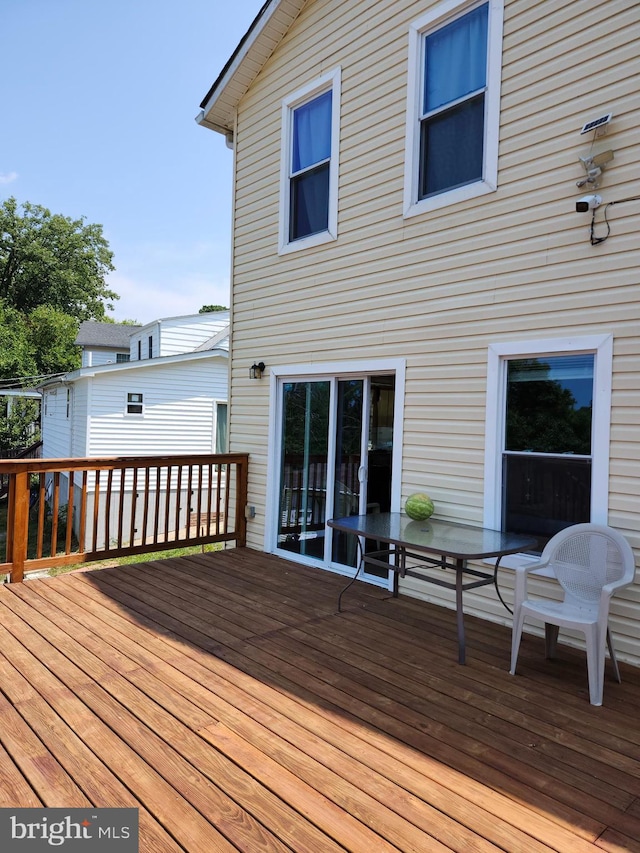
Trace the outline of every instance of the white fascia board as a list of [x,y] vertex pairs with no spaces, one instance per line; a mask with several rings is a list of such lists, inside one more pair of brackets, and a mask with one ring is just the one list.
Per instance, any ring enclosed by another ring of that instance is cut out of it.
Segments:
[[162,367],[176,363],[182,363],[214,357],[228,358],[228,352],[220,347],[211,350],[190,352],[176,355],[152,358],[83,368],[68,374],[63,379],[59,380],[59,384],[65,384],[85,378],[117,372],[133,370],[149,369],[153,367]]
[[[264,30],[267,24],[283,0],[273,0],[265,10],[247,35],[245,42],[239,50],[213,93],[197,118],[197,122],[218,131],[217,126],[206,118],[208,114],[224,91],[251,50],[257,40]],[[228,128],[222,132],[228,132]]]

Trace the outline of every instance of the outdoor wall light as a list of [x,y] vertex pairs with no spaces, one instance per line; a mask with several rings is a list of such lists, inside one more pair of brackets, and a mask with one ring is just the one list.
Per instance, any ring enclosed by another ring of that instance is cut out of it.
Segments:
[[261,379],[265,370],[265,362],[261,361],[253,364],[250,368],[250,379]]

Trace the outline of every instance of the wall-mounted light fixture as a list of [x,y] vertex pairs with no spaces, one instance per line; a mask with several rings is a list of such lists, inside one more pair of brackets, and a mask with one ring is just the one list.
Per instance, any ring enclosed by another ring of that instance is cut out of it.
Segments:
[[253,364],[250,368],[250,379],[261,379],[265,370],[266,364],[262,361]]

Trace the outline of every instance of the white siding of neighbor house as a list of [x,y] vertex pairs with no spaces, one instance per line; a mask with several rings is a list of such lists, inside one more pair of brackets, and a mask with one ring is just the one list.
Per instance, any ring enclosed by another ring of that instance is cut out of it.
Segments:
[[153,336],[153,357],[176,355],[192,351],[229,325],[229,311],[208,314],[184,316],[159,320],[149,324],[131,338],[131,344],[130,353],[132,361],[138,359],[138,341],[141,341],[141,353],[143,361],[148,358],[148,338]]
[[[578,158],[589,153],[593,135],[579,135],[584,123],[611,111],[615,118],[594,148],[616,152],[597,190],[606,202],[640,195],[639,167],[638,52],[640,41],[640,9],[636,0],[506,0],[505,11],[497,192],[407,219],[403,218],[404,141],[409,25],[436,4],[427,0],[382,0],[376,3],[319,0],[308,2],[239,106],[235,139],[232,385],[230,397],[230,450],[250,453],[249,502],[259,507],[256,519],[249,522],[248,545],[263,548],[270,383],[249,380],[247,368],[256,359],[275,365],[401,357],[407,359],[402,484],[402,496],[421,489],[433,495],[438,516],[480,525],[483,519],[485,401],[488,348],[493,343],[609,333],[614,336],[608,521],[640,549],[640,319],[638,238],[640,203],[610,208],[611,237],[599,246],[589,245],[590,214],[576,214],[575,200],[590,190],[575,187],[584,172]],[[338,240],[318,247],[278,256],[281,103],[293,92],[339,66],[342,73]],[[614,602],[612,624],[621,656],[640,664],[640,587],[632,587]],[[509,618],[489,588],[466,595],[466,610],[506,623]],[[451,605],[450,594],[408,581],[403,591]],[[597,212],[598,233],[603,233],[603,207]]]
[[69,410],[69,417],[67,417],[67,391],[71,386],[59,385],[52,388],[46,389],[43,394],[42,421],[42,435],[43,441],[42,458],[65,458],[71,456],[71,414],[73,410],[73,396],[71,391]]
[[81,366],[84,367],[98,366],[106,364],[113,364],[117,363],[117,354],[127,351],[121,350],[116,351],[100,349],[85,349],[82,350]]
[[163,320],[160,329],[160,355],[169,356],[193,350],[229,325],[229,311],[216,313],[199,315],[199,318],[188,317]]
[[71,457],[84,457],[88,455],[87,437],[88,415],[91,397],[91,389],[90,380],[81,380],[73,384],[72,399],[72,405],[73,409],[71,429]]
[[[212,453],[215,448],[214,415],[214,399],[225,400],[227,393],[227,358],[216,357],[170,366],[162,364],[97,375],[88,380],[91,384],[91,402],[87,456],[123,456],[183,453]],[[126,393],[143,393],[144,415],[126,414]]]
[[159,320],[146,326],[140,331],[131,336],[130,343],[130,361],[138,360],[138,345],[140,342],[141,354],[141,360],[148,360],[148,341],[151,336],[153,340],[153,357],[158,357],[158,344],[160,325]]

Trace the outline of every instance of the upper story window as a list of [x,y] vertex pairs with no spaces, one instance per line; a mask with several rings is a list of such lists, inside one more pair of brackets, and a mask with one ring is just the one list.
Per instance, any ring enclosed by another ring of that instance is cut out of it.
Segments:
[[122,363],[129,362],[130,360],[130,354],[128,353],[116,353],[116,363]]
[[148,339],[148,357],[149,359],[153,358],[153,336],[149,336]]
[[138,360],[142,360],[142,342],[140,338],[137,342],[137,356]]
[[410,216],[496,190],[503,7],[502,0],[471,4],[462,0],[447,0],[412,25],[410,33],[410,58],[406,144],[405,215]]
[[337,197],[340,79],[339,69],[299,91],[284,101],[282,114],[283,138],[281,181],[280,247],[282,253],[316,245],[337,238]]

